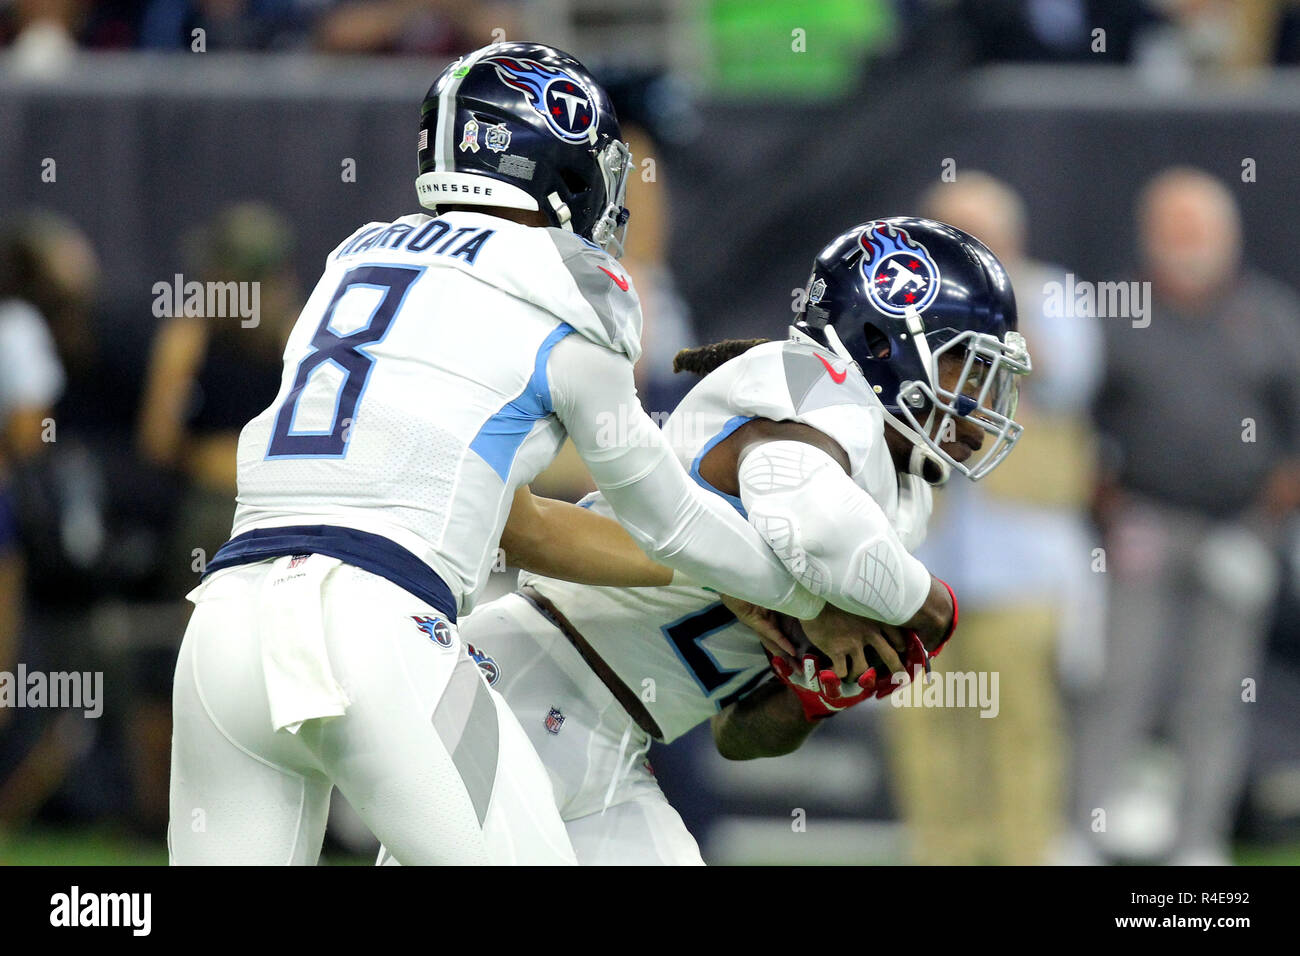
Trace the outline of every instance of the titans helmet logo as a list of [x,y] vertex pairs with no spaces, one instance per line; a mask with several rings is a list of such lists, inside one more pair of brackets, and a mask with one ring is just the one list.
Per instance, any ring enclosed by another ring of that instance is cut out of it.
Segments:
[[587,142],[599,119],[596,102],[579,80],[563,71],[549,68],[534,60],[501,56],[487,59],[495,68],[498,78],[507,86],[524,93],[530,105],[545,118],[551,131],[559,138],[568,142]]
[[925,247],[911,239],[905,230],[895,228],[883,223],[872,223],[860,234],[859,241],[865,253],[860,264],[873,303],[882,311],[890,315],[903,316],[910,307],[922,312],[932,303],[939,289],[940,278],[937,266]]

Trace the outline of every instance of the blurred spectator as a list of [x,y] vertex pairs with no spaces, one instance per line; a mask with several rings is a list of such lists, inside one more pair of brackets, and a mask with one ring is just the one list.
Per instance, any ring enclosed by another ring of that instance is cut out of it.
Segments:
[[959,633],[935,670],[998,673],[998,712],[988,720],[975,708],[897,709],[888,714],[898,801],[917,861],[924,864],[1037,864],[1046,862],[1064,828],[1068,750],[1058,678],[1058,660],[1068,660],[1068,672],[1077,679],[1081,669],[1096,670],[1101,594],[1099,576],[1091,573],[1086,505],[1091,486],[1094,442],[1089,421],[1090,404],[1101,376],[1102,338],[1095,319],[1045,308],[1048,284],[1064,280],[1063,270],[1028,258],[1025,247],[1026,219],[1022,201],[1007,185],[981,172],[962,172],[955,182],[935,185],[921,202],[923,214],[957,226],[983,240],[1005,265],[1016,292],[1020,329],[1027,339],[1034,369],[1022,387],[1016,417],[1026,428],[1013,453],[979,485],[956,476],[936,498],[936,513],[920,556],[935,573],[952,583],[962,605]]
[[446,55],[481,46],[500,35],[515,37],[527,32],[522,12],[528,0],[490,0],[471,4],[460,0],[96,0],[15,0],[6,8],[0,4],[0,43],[12,43],[16,68],[30,73],[53,74],[72,56],[77,47],[194,50],[195,31],[202,30],[202,51],[237,50],[281,50],[315,45],[326,52]]
[[1156,0],[1154,6],[1160,9],[1167,20],[1165,25],[1150,32],[1141,54],[1145,67],[1163,69],[1177,77],[1188,78],[1199,73],[1223,73],[1267,66],[1277,58],[1287,9],[1294,6],[1294,0]]
[[[247,202],[229,207],[189,238],[189,269],[183,281],[257,283],[257,323],[245,328],[239,315],[226,318],[185,315],[164,318],[155,334],[139,403],[116,400],[118,412],[136,415],[135,434],[122,436],[117,422],[109,430],[115,454],[97,456],[104,466],[104,521],[111,550],[136,550],[134,577],[123,570],[90,592],[100,598],[90,630],[123,654],[117,665],[127,669],[114,684],[129,689],[111,746],[122,751],[108,756],[115,770],[129,770],[126,786],[132,820],[146,832],[159,832],[166,822],[170,743],[170,688],[177,641],[190,608],[180,599],[197,581],[202,562],[228,538],[234,509],[236,444],[243,425],[273,401],[279,384],[284,339],[301,303],[290,261],[294,242],[288,222],[264,205]],[[73,794],[74,810],[103,814],[120,806],[86,808],[82,796]],[[144,503],[161,499],[162,513],[150,513]],[[148,328],[137,311],[133,324]]]
[[[1153,293],[1149,327],[1119,321],[1107,323],[1108,373],[1099,404],[1098,420],[1114,446],[1114,459],[1097,496],[1097,511],[1104,528],[1112,597],[1105,689],[1096,696],[1083,727],[1080,782],[1085,841],[1094,854],[1160,857],[1183,863],[1226,863],[1231,825],[1248,757],[1249,681],[1259,681],[1265,624],[1276,586],[1275,533],[1300,501],[1300,305],[1293,293],[1242,263],[1242,229],[1235,200],[1223,183],[1199,171],[1176,167],[1159,175],[1143,190],[1137,212],[1142,255]],[[1178,759],[1172,769],[1177,806],[1165,806],[1133,783],[1153,771],[1147,748],[1159,730],[1168,738]],[[1154,838],[1163,822],[1171,831],[1166,840]],[[1105,833],[1096,826],[1098,809],[1105,811]]]
[[458,0],[351,0],[339,4],[320,17],[315,34],[317,47],[328,52],[357,53],[396,53],[430,55],[456,55],[501,38],[517,38],[523,31],[520,9],[525,3],[496,0],[468,3]]
[[147,48],[171,49],[192,49],[195,30],[202,29],[204,50],[267,49],[291,46],[306,33],[312,15],[321,4],[297,0],[148,0],[140,28],[140,46]]
[[[22,508],[11,482],[18,472],[38,466],[58,436],[52,410],[64,387],[66,377],[48,321],[65,334],[70,320],[88,300],[98,274],[96,258],[86,239],[68,222],[49,214],[33,214],[12,225],[0,239],[0,671],[14,674],[20,662],[36,670],[48,660],[44,649],[36,646],[25,623],[27,557],[23,537]],[[23,709],[0,708],[0,830],[26,820],[59,782],[73,754],[63,733],[69,715]]]
[[11,69],[17,73],[42,77],[57,74],[73,57],[76,46],[76,38],[84,18],[85,4],[82,0],[16,0],[10,15],[12,34]]
[[0,387],[0,394],[12,390],[8,455],[0,451],[0,463],[7,457],[11,479],[22,480],[56,440],[57,432],[41,423],[50,416],[51,406],[64,395],[65,372],[72,377],[88,349],[85,317],[100,277],[98,259],[86,236],[72,222],[50,213],[34,213],[13,224],[0,248],[0,297],[5,298],[8,338],[0,352],[0,359],[8,369],[9,387]]
[[[979,59],[998,61],[1044,61],[1127,62],[1132,57],[1136,41],[1144,28],[1159,21],[1158,12],[1145,0],[958,0],[961,18],[969,25]],[[1104,45],[1097,49],[1093,32],[1099,29],[1104,31]]]
[[290,223],[267,206],[251,202],[231,206],[191,238],[192,273],[186,281],[256,283],[260,310],[248,328],[242,318],[180,315],[164,319],[155,337],[140,408],[138,446],[142,459],[156,466],[178,472],[187,488],[167,553],[165,575],[177,598],[196,582],[191,555],[196,547],[209,557],[228,538],[234,509],[237,443],[243,426],[273,402],[279,386],[283,346],[302,301],[291,263],[294,245]]
[[[48,447],[41,434],[48,431],[51,410],[64,385],[64,372],[42,312],[30,301],[38,274],[32,224],[26,222],[0,239],[0,671],[12,672],[18,659],[25,577],[16,503],[8,486],[11,468],[43,452]],[[10,715],[0,708],[0,730]]]

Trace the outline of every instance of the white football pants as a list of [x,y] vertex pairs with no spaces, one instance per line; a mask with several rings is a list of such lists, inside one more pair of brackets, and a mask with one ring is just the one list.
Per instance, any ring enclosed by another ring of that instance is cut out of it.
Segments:
[[332,785],[338,787],[376,836],[405,864],[574,864],[575,859],[545,770],[518,722],[466,654],[456,628],[419,599],[383,578],[322,555],[255,563],[218,572],[192,593],[196,606],[179,653],[174,686],[169,851],[172,864],[315,864],[320,854]]
[[[508,594],[478,608],[461,622],[461,638],[492,661],[498,689],[517,717],[549,773],[560,811],[580,865],[703,865],[698,845],[659,787],[645,758],[650,741],[555,625],[518,594]],[[377,863],[389,866],[396,861],[382,848]]]

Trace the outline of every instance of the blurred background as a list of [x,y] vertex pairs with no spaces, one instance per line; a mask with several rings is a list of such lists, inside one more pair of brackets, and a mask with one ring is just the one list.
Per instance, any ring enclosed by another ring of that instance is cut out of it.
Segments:
[[[998,710],[861,707],[828,724],[792,757],[741,764],[722,761],[705,729],[651,755],[663,785],[713,863],[842,862],[1063,863],[1267,863],[1300,861],[1300,320],[1295,148],[1300,108],[1300,3],[1274,0],[11,0],[0,5],[0,669],[102,671],[104,713],[0,706],[0,863],[165,862],[171,671],[199,569],[230,531],[237,431],[275,397],[283,339],[330,249],[361,224],[418,211],[413,186],[420,99],[454,56],[498,39],[535,39],[575,53],[611,91],[636,159],[627,263],[645,303],[647,351],[637,372],[646,409],[662,416],[692,383],[669,373],[677,348],[727,337],[783,336],[816,251],[849,226],[876,217],[924,213],[982,237],[1009,267],[1036,370],[1020,400],[1027,435],[1008,462],[978,487],[957,479],[940,497],[923,559],[961,595],[962,627],[943,668],[1000,673]],[[167,315],[155,286],[196,280],[258,283],[260,322]],[[369,863],[370,839],[337,796],[325,859]],[[538,482],[539,492],[576,499],[589,483],[571,455]]]

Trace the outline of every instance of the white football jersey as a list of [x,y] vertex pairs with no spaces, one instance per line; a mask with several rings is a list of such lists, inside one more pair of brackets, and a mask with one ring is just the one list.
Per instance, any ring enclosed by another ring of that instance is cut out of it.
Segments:
[[[814,345],[789,341],[762,344],[727,362],[696,384],[663,426],[679,460],[696,481],[745,512],[739,499],[712,488],[700,475],[700,463],[709,450],[753,418],[802,422],[832,437],[847,453],[853,481],[879,504],[909,552],[922,543],[932,506],[931,487],[921,479],[897,473],[884,439],[884,409],[857,367]],[[644,701],[667,741],[677,738],[762,682],[772,672],[756,633],[736,620],[712,592],[699,587],[603,588],[577,585],[524,572],[519,577],[551,600],[632,691]],[[613,513],[597,493],[583,503],[603,514]]]
[[[564,230],[524,226],[482,213],[456,211],[434,218],[421,214],[365,225],[335,249],[287,341],[281,386],[273,404],[244,427],[238,445],[238,502],[232,539],[209,568],[245,560],[270,541],[283,553],[294,553],[296,531],[324,528],[344,542],[344,559],[367,568],[367,560],[388,564],[385,576],[412,589],[430,569],[447,585],[458,611],[467,611],[491,567],[514,491],[551,462],[565,435],[553,412],[547,377],[549,351],[568,334],[579,334],[634,361],[640,353],[641,312],[625,272],[599,247]],[[300,550],[330,552],[318,540],[304,541]],[[393,553],[388,541],[400,545],[407,555]]]

